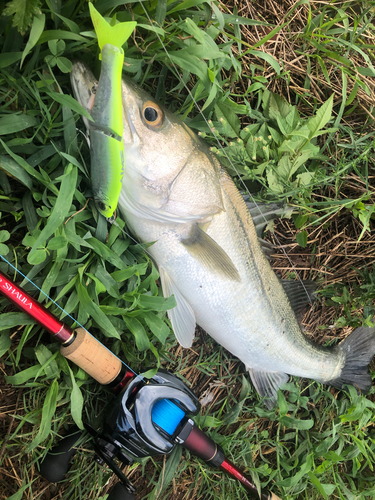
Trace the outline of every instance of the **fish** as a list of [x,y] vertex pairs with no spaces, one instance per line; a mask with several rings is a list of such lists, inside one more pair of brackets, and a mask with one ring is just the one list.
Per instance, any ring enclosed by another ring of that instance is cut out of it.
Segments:
[[[310,284],[297,281],[281,281],[275,274],[263,249],[264,244],[259,237],[267,218],[262,216],[263,207],[247,207],[243,197],[224,168],[208,147],[180,118],[158,103],[129,78],[122,78],[123,136],[126,161],[118,207],[129,228],[141,242],[153,242],[148,251],[158,268],[164,297],[174,295],[177,305],[167,313],[178,342],[185,348],[191,347],[197,325],[244,363],[256,389],[269,409],[277,405],[277,390],[288,381],[290,375],[311,379],[340,388],[349,384],[366,393],[370,388],[372,379],[367,368],[375,352],[375,328],[359,327],[339,344],[332,347],[321,346],[303,335],[298,317],[302,309],[311,299],[313,289]],[[89,83],[94,77],[89,68],[82,63],[74,63],[72,71],[72,79],[75,96],[84,107]]]

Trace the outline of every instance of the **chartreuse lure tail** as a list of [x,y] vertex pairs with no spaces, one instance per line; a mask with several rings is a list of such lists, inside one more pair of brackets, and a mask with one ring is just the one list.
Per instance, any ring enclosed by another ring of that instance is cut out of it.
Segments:
[[99,48],[102,50],[105,44],[110,44],[120,48],[121,48],[135,29],[137,23],[133,21],[129,22],[123,22],[112,25],[107,22],[95,8],[90,1],[89,6],[90,14],[96,34],[97,34]]
[[94,198],[99,211],[106,217],[111,217],[116,209],[122,186],[121,182],[125,165],[124,149],[122,137],[123,133],[123,117],[121,87],[121,81],[124,53],[122,46],[135,28],[136,22],[121,23],[111,26],[97,11],[90,2],[89,8],[101,51],[102,67],[99,81],[91,113],[93,120],[90,125],[91,175]]

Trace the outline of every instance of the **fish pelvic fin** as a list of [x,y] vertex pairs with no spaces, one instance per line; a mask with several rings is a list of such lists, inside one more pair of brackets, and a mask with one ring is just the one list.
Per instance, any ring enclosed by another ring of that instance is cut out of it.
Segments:
[[228,254],[206,233],[197,225],[195,225],[192,230],[192,234],[189,238],[181,240],[181,242],[185,247],[189,253],[207,269],[210,271],[216,272],[232,280],[240,282],[241,279],[238,271]]
[[289,378],[288,374],[281,372],[269,372],[248,368],[249,373],[252,381],[257,391],[262,398],[264,398],[264,402],[268,409],[272,409],[277,403],[277,392],[281,385],[288,382]]
[[345,355],[345,361],[340,374],[337,378],[325,382],[340,389],[347,385],[352,385],[359,391],[367,393],[371,389],[372,381],[368,366],[375,353],[375,328],[361,327],[355,330],[343,341],[339,345],[334,348]]
[[187,348],[191,347],[194,339],[196,323],[195,315],[190,305],[179,291],[178,289],[163,267],[159,266],[159,271],[162,287],[164,297],[168,297],[174,294],[177,304],[173,309],[166,311],[171,322],[173,330],[178,341],[183,347]]

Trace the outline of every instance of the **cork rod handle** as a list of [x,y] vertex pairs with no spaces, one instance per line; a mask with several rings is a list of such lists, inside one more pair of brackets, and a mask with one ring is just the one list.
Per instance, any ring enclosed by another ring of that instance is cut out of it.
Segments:
[[114,381],[119,374],[122,367],[122,361],[118,358],[83,328],[79,328],[75,330],[76,337],[73,343],[64,348],[63,344],[60,348],[61,354],[81,368],[98,382],[104,385],[109,384]]

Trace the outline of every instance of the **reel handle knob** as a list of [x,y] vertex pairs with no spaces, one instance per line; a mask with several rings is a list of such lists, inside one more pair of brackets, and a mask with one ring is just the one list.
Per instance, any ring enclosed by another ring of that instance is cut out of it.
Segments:
[[118,482],[112,489],[107,499],[108,500],[136,500],[136,496],[127,489],[126,488],[121,482]]
[[41,475],[50,482],[54,483],[62,481],[69,468],[71,458],[73,457],[76,452],[74,446],[83,433],[75,426],[70,430],[69,434],[60,441],[57,446],[53,447],[47,454],[43,461],[41,463],[39,469]]

